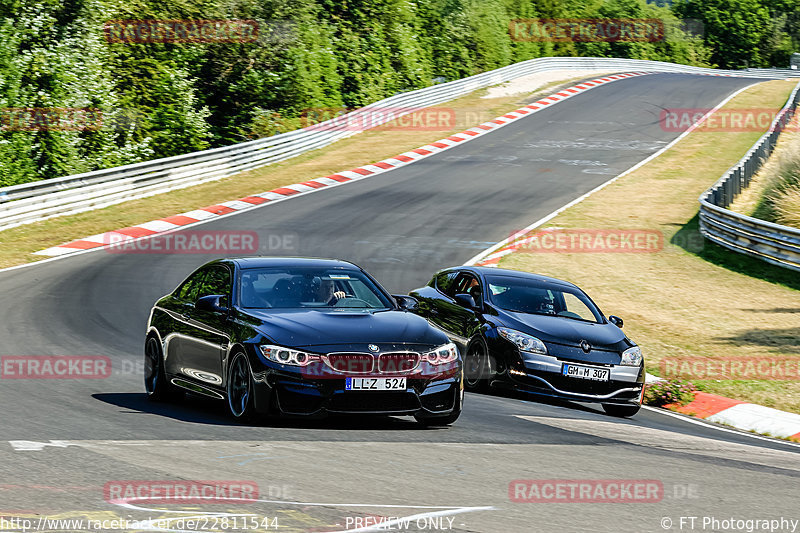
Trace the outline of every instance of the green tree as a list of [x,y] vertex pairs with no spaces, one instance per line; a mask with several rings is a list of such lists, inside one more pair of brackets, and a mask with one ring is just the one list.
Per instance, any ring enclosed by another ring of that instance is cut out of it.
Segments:
[[764,54],[762,46],[771,28],[771,20],[769,10],[758,0],[678,0],[672,8],[679,18],[698,19],[704,23],[705,43],[712,49],[711,62],[725,68],[734,68],[768,66],[769,56]]
[[469,32],[469,39],[468,46],[473,55],[474,67],[476,71],[480,72],[497,68],[510,64],[512,58],[511,41],[509,37],[508,18],[504,4],[499,0],[470,0],[466,7]]
[[[800,40],[800,11],[792,0],[680,0],[673,9],[638,0],[183,0],[168,2],[159,0],[0,0],[0,108],[76,107],[100,109],[104,120],[102,128],[79,131],[0,131],[0,186],[65,175],[224,145],[305,126],[304,115],[315,108],[355,107],[444,80],[453,80],[520,61],[543,56],[600,56],[640,58],[702,65],[716,63],[725,66],[784,64]],[[254,42],[184,43],[110,43],[103,34],[104,22],[128,19],[252,19],[259,23],[259,36]],[[508,30],[511,20],[534,18],[658,18],[666,24],[666,38],[656,42],[536,42],[519,38]],[[680,18],[699,18],[705,25],[705,38],[694,37],[682,30]]]
[[[102,7],[94,0],[46,0],[37,3],[7,2],[0,6],[0,32],[3,36],[0,54],[0,99],[4,108],[87,108],[99,110],[102,116],[111,116],[119,107],[119,99],[106,66],[108,57],[96,21]],[[128,163],[150,155],[144,143],[138,143],[131,139],[127,132],[107,127],[78,130],[63,130],[49,123],[44,127],[38,127],[25,131],[13,128],[0,134],[0,179],[4,185],[83,172]]]

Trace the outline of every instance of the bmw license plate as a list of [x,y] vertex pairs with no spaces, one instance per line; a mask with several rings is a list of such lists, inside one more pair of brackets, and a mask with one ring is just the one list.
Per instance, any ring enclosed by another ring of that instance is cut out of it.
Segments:
[[365,377],[361,378],[351,377],[346,378],[345,391],[407,391],[406,377],[385,377],[375,378]]
[[592,380],[603,381],[609,381],[610,371],[608,368],[602,368],[564,363],[562,367],[562,375],[569,377]]

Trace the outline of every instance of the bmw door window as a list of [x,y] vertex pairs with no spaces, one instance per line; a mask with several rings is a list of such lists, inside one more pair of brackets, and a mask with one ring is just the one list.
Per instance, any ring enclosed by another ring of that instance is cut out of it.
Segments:
[[228,268],[220,265],[215,265],[209,269],[199,288],[195,301],[203,296],[216,295],[223,295],[224,299],[221,303],[226,307],[228,304],[228,299],[231,292],[231,276]]
[[199,297],[199,295],[207,269],[203,269],[195,273],[186,280],[179,288],[176,292],[177,296],[179,299],[194,303]]

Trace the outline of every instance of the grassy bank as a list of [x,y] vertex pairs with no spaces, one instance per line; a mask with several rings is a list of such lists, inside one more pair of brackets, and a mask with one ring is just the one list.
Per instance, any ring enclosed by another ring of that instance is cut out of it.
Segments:
[[734,202],[730,208],[736,212],[784,225],[800,228],[800,133],[795,120],[779,138],[775,151],[759,172],[753,178],[750,185]]

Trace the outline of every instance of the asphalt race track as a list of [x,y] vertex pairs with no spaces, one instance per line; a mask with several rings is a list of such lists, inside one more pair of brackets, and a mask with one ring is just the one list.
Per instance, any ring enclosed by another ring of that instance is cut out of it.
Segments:
[[[468,395],[462,417],[452,428],[421,430],[411,419],[291,421],[250,426],[229,422],[221,405],[197,398],[178,405],[151,404],[144,398],[142,378],[144,327],[151,304],[211,256],[194,255],[121,254],[98,251],[0,273],[4,310],[0,326],[1,355],[101,355],[111,357],[113,375],[103,380],[0,380],[2,442],[0,446],[0,516],[153,519],[166,516],[242,517],[242,513],[277,518],[278,531],[368,531],[367,516],[412,517],[407,530],[508,532],[525,531],[690,531],[688,516],[697,517],[694,530],[726,531],[722,519],[797,520],[800,447],[715,428],[644,409],[631,420],[613,419],[592,406],[551,404],[504,396]],[[293,255],[343,258],[362,264],[392,292],[405,292],[427,282],[433,270],[458,264],[646,158],[679,135],[661,130],[657,119],[662,108],[710,108],[753,79],[665,74],[637,77],[601,86],[491,133],[395,171],[224,218],[192,229],[257,231],[266,255]],[[248,480],[259,484],[261,501],[251,503],[131,504],[126,507],[105,500],[103,486],[117,480]],[[518,479],[653,480],[663,485],[662,501],[625,503],[522,503],[510,501],[509,484]],[[290,249],[269,249],[271,238],[292,237]],[[626,315],[611,302],[598,302],[606,313]],[[171,530],[201,531],[183,523],[170,525]],[[18,527],[0,524],[0,530],[23,531]],[[219,522],[213,531],[233,530]]]

